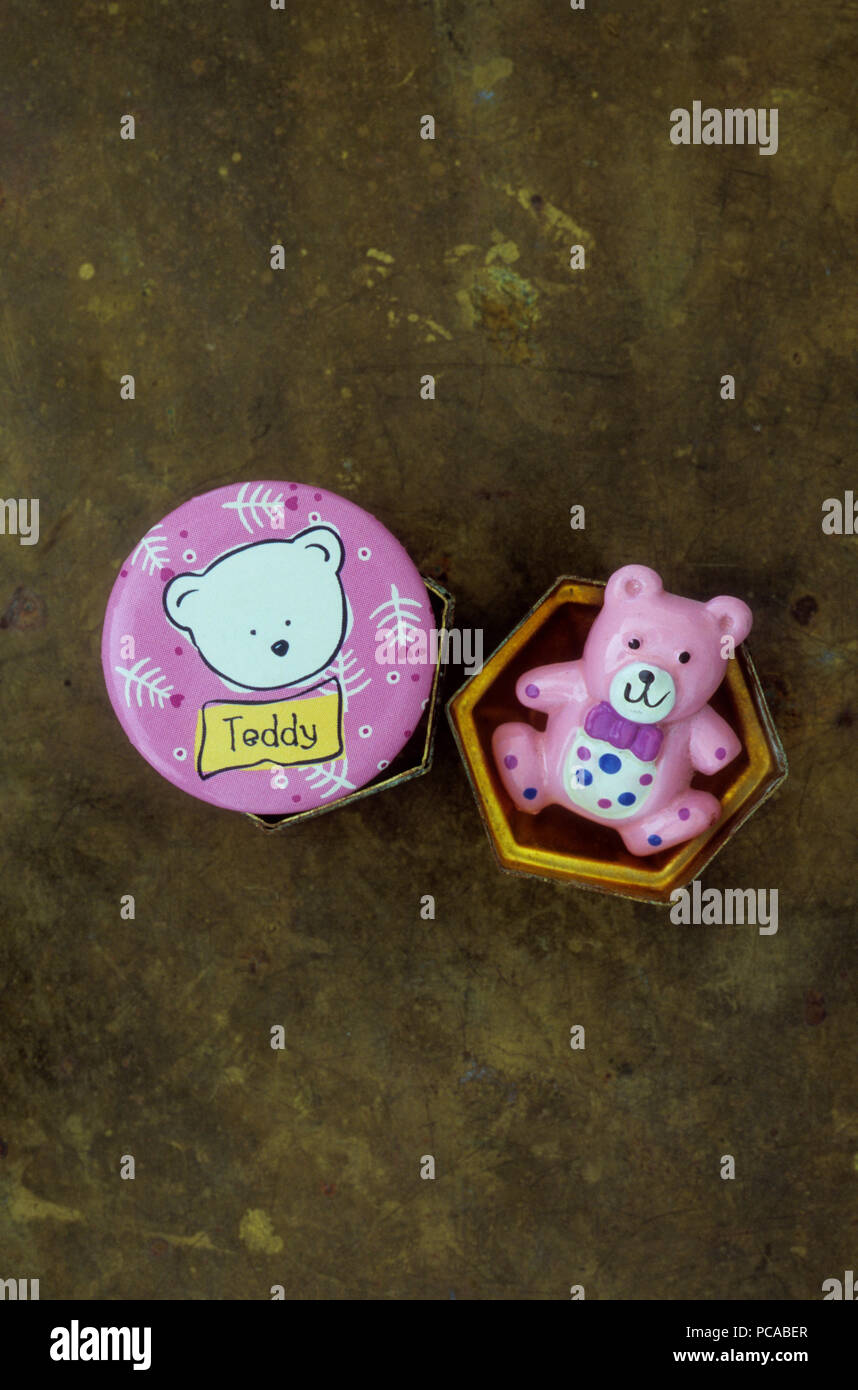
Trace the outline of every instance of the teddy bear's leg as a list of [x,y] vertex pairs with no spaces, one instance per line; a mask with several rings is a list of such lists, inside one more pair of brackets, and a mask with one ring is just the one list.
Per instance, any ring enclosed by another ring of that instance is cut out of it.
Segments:
[[622,837],[627,848],[637,856],[650,855],[695,837],[717,821],[721,813],[721,805],[716,797],[706,791],[687,789],[661,810],[634,823],[621,828]]
[[530,725],[515,722],[499,726],[493,736],[492,745],[496,764],[504,785],[517,808],[532,813],[539,811],[549,800],[544,786],[545,778],[541,745],[543,736]]

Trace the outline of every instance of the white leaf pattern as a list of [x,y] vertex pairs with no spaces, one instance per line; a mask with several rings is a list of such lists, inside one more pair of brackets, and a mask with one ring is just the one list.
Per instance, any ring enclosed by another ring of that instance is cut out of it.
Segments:
[[[423,604],[418,600],[401,596],[396,585],[391,583],[391,598],[376,607],[370,615],[370,621],[378,617],[376,625],[376,642],[383,637],[389,642],[393,641],[406,644],[410,637],[416,636],[420,629],[412,625],[416,618],[416,613],[409,612],[408,609],[422,610]],[[391,627],[387,626],[392,620],[394,625]]]
[[283,507],[283,492],[279,493],[272,499],[270,487],[263,492],[262,484],[257,485],[250,497],[246,496],[250,483],[244,483],[235,500],[222,503],[222,508],[236,510],[242,525],[251,534],[254,525],[261,527],[272,520],[276,510]]
[[132,556],[131,563],[134,567],[142,553],[142,565],[144,572],[153,575],[169,564],[168,548],[166,538],[160,531],[161,523],[152,528],[143,538]]
[[338,760],[328,763],[314,766],[307,771],[305,778],[307,784],[316,790],[324,786],[326,790],[321,792],[321,799],[328,799],[341,790],[356,790],[355,785],[347,780],[348,763],[347,756],[342,759],[342,773],[337,772]]
[[366,688],[371,682],[371,676],[357,684],[366,673],[364,668],[355,669],[357,665],[357,659],[354,655],[352,650],[340,652],[335,662],[328,667],[325,674],[330,675],[339,681],[343,696],[343,711],[348,712],[350,698],[356,695]]
[[124,692],[127,706],[131,704],[131,689],[135,689],[137,706],[142,707],[144,689],[148,695],[151,707],[158,703],[158,708],[163,709],[165,702],[173,692],[173,684],[165,684],[167,678],[157,666],[146,670],[150,658],[143,657],[130,668],[114,667],[115,671],[125,678]]

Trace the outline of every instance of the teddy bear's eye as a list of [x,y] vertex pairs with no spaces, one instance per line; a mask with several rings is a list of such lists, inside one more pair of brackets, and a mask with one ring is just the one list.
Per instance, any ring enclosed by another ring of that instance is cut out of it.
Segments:
[[678,659],[680,663],[685,664],[690,660],[691,655],[688,651],[684,651],[679,654]]
[[627,643],[628,647],[635,650],[639,648],[641,644],[640,640],[636,638],[632,638]]

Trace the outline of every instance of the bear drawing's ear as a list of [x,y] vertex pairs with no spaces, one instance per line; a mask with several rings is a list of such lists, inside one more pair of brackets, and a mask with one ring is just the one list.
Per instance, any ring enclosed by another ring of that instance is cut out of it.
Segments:
[[661,577],[653,570],[645,566],[632,564],[615,571],[607,583],[605,593],[605,605],[624,602],[644,598],[652,598],[664,591]]
[[753,619],[750,609],[741,599],[728,596],[718,596],[707,602],[704,607],[715,619],[722,634],[730,634],[736,646],[743,641],[750,631]]
[[345,556],[343,545],[339,535],[328,526],[316,526],[298,534],[289,543],[302,551],[306,551],[312,556],[318,556],[325,565],[330,565],[336,574],[341,569]]
[[197,602],[197,597],[202,590],[205,579],[205,575],[188,572],[176,576],[170,580],[163,593],[163,601],[165,612],[175,627],[191,632],[193,623],[192,614]]

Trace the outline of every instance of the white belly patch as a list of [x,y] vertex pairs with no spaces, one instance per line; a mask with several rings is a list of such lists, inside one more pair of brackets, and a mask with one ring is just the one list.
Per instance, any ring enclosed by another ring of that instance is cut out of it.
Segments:
[[563,775],[564,787],[571,803],[605,820],[621,820],[640,813],[655,785],[656,762],[642,762],[628,750],[615,748],[608,742],[592,738],[580,727],[567,757]]

